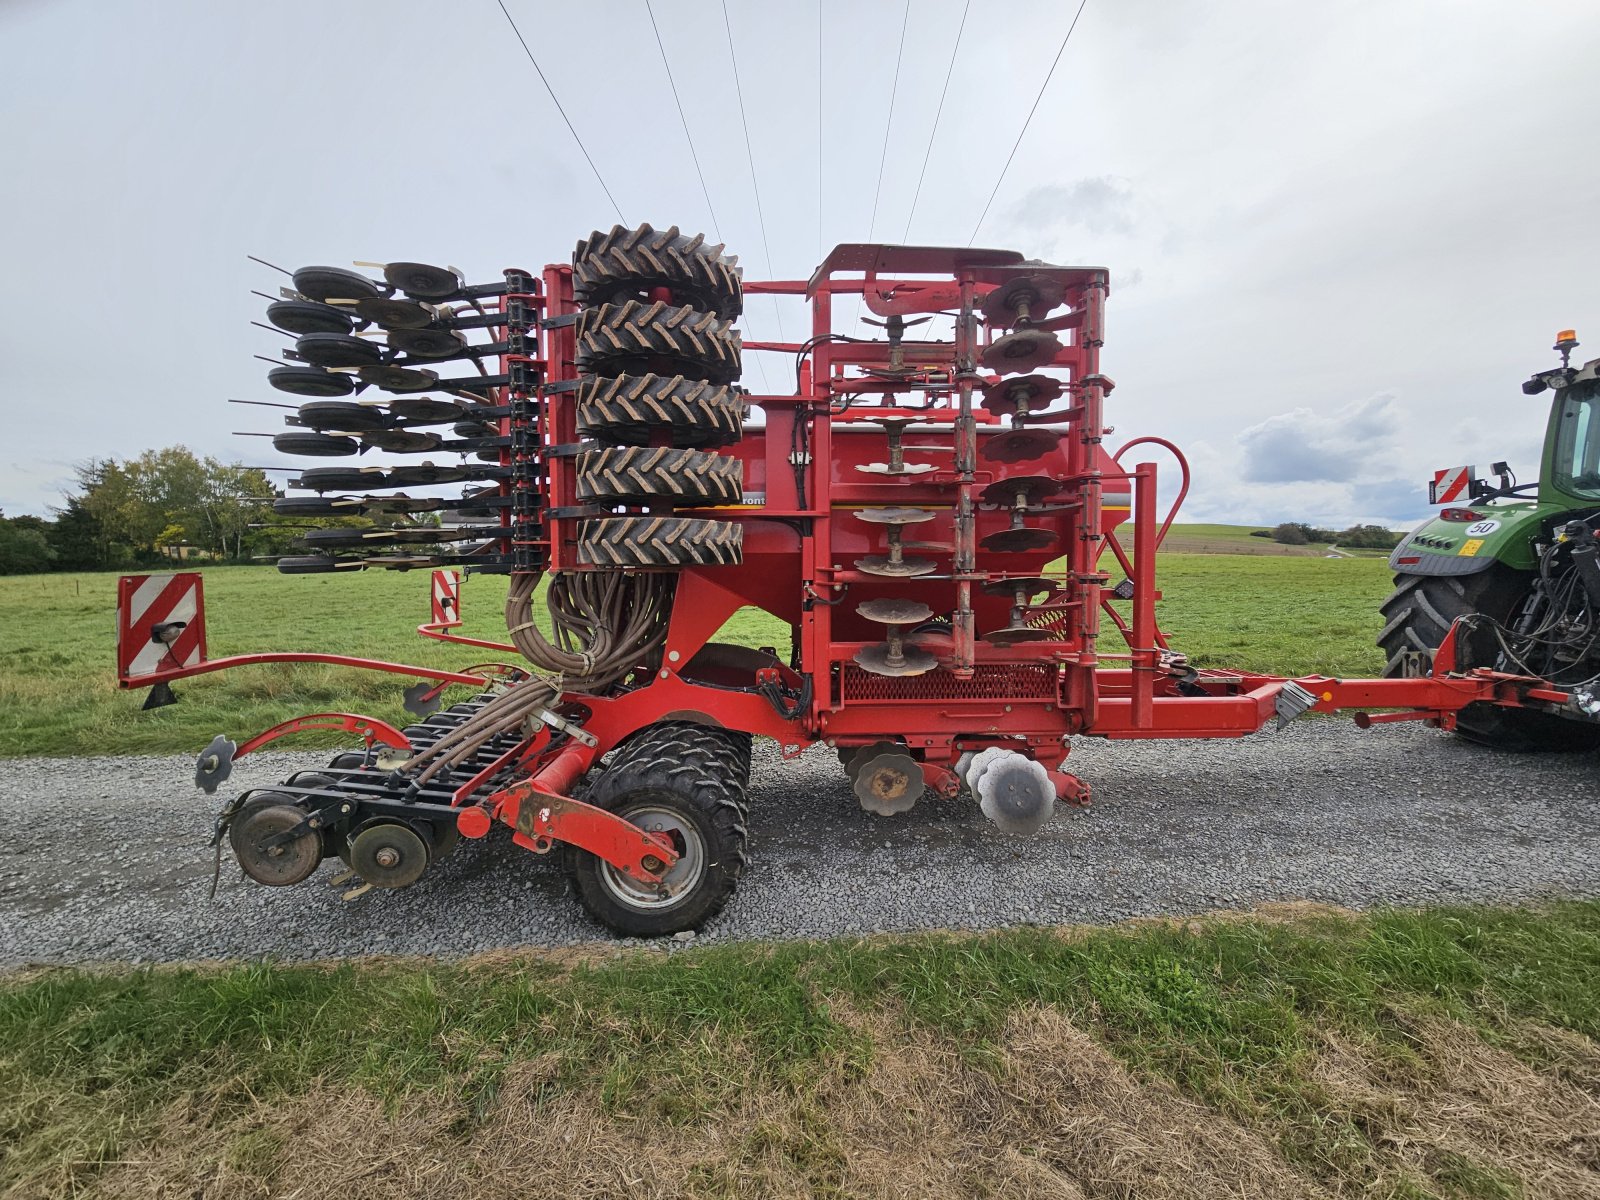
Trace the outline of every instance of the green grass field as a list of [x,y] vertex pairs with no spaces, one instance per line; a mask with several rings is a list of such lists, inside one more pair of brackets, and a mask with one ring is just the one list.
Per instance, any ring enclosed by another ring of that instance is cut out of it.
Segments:
[[1398,1199],[1593,1195],[1600,1023],[1600,903],[1564,903],[1541,910],[1458,909],[1356,916],[1313,910],[1246,920],[1223,918],[1097,931],[1018,930],[993,934],[704,948],[676,954],[510,955],[458,964],[374,961],[340,967],[255,965],[100,972],[41,970],[0,981],[0,1193],[9,1196],[663,1196],[1356,1196]]
[[[146,692],[119,692],[114,675],[115,574],[55,575],[0,578],[0,641],[9,668],[0,682],[0,756],[196,752],[218,732],[241,738],[302,712],[352,710],[405,724],[400,698],[406,678],[332,667],[283,665],[251,667],[178,682],[179,704],[148,712],[139,710]],[[1297,674],[1319,671],[1350,675],[1377,672],[1383,664],[1372,642],[1389,579],[1381,560],[1226,554],[1194,555],[1173,552],[1160,556],[1158,619],[1198,665]],[[440,667],[458,667],[509,656],[421,639],[413,629],[427,618],[428,574],[372,572],[357,575],[281,576],[272,567],[229,567],[204,571],[210,656],[285,649],[334,652]],[[467,635],[503,640],[505,579],[479,575],[464,583],[462,604]],[[768,615],[749,609],[731,621],[725,640],[788,647],[789,629]]]

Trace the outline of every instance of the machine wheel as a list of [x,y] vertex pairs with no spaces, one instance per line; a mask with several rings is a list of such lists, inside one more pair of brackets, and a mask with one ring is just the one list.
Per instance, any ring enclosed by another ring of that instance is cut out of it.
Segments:
[[[1528,596],[1532,575],[1497,566],[1469,576],[1397,575],[1395,590],[1381,608],[1386,622],[1377,642],[1387,655],[1386,677],[1415,677],[1429,672],[1434,653],[1457,617],[1479,612],[1508,624]],[[1455,732],[1469,740],[1499,749],[1514,751],[1578,752],[1600,748],[1600,727],[1539,712],[1475,704],[1460,711]],[[1494,648],[1480,637],[1466,646],[1472,661],[1481,665],[1493,662]]]
[[306,811],[294,803],[291,797],[278,793],[263,793],[252,798],[232,818],[228,827],[229,843],[242,870],[256,882],[269,886],[288,886],[302,881],[312,874],[324,856],[322,839],[315,831],[308,831],[286,843],[265,850],[261,843],[294,827],[306,816]]
[[579,562],[586,565],[620,567],[674,567],[698,565],[733,565],[742,561],[742,526],[736,523],[685,517],[644,515],[627,517],[598,518],[582,521],[579,532]]
[[583,310],[577,326],[577,358],[580,372],[605,375],[669,370],[689,378],[726,385],[739,377],[741,369],[740,335],[713,314],[665,304],[630,301]]
[[578,243],[573,255],[575,296],[581,304],[593,306],[646,298],[655,288],[669,288],[675,301],[732,320],[742,312],[742,288],[736,259],[722,256],[723,245],[707,245],[703,235],[683,236],[675,225],[661,232],[646,224],[632,230],[617,225],[608,233],[595,232]]
[[590,376],[582,380],[577,391],[578,432],[624,445],[648,445],[659,434],[669,435],[674,448],[716,448],[740,441],[745,405],[736,389],[678,376],[646,374],[607,378]]
[[735,505],[742,500],[742,462],[737,458],[704,451],[645,447],[624,447],[582,452],[579,456],[577,491],[579,501],[631,504],[661,500],[680,506]]
[[580,899],[592,916],[616,932],[634,936],[662,936],[699,926],[724,907],[747,863],[747,823],[748,735],[685,722],[665,722],[647,727],[623,743],[590,789],[588,801],[652,831],[670,836],[681,856],[657,891],[646,888],[589,852],[573,849],[568,856],[568,868]]

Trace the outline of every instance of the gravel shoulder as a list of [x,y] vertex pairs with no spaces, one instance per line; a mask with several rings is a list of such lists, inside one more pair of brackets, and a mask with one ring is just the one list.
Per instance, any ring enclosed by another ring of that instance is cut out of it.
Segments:
[[[832,752],[820,747],[784,763],[771,742],[758,742],[754,767],[753,866],[728,909],[701,932],[700,941],[1123,920],[1301,899],[1348,906],[1506,901],[1600,894],[1600,760],[1593,756],[1539,758],[1494,754],[1419,726],[1361,732],[1346,722],[1321,720],[1233,742],[1077,742],[1070,764],[1096,791],[1091,810],[1062,812],[1034,838],[995,832],[969,797],[924,801],[904,817],[880,818],[860,811]],[[504,831],[460,849],[411,888],[343,901],[331,881],[337,859],[299,887],[267,890],[241,878],[225,852],[218,896],[210,901],[210,826],[222,800],[194,790],[189,757],[12,760],[0,764],[0,966],[70,962],[145,962],[269,956],[298,960],[373,953],[456,956],[502,947],[567,945],[607,939],[569,894],[557,863],[513,847]],[[230,786],[262,786],[327,760],[318,753],[252,755],[237,766]]]

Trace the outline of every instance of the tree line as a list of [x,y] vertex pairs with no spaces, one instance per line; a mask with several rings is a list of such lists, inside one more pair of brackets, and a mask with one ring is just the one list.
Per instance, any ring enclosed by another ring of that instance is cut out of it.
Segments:
[[1366,524],[1356,525],[1337,531],[1316,527],[1300,522],[1284,522],[1269,530],[1252,531],[1251,536],[1271,539],[1280,544],[1293,545],[1334,545],[1354,549],[1394,549],[1402,535],[1379,525]]
[[0,574],[119,569],[168,563],[176,558],[195,555],[211,560],[238,561],[285,552],[296,533],[295,525],[275,515],[270,502],[281,493],[260,469],[199,457],[184,446],[145,451],[131,459],[95,459],[77,466],[75,484],[49,518],[24,515],[8,518],[0,513]]

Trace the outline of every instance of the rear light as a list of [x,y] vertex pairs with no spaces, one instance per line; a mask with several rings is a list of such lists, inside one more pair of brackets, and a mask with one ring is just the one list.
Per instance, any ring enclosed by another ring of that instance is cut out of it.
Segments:
[[1446,521],[1468,523],[1484,519],[1484,514],[1467,508],[1444,508],[1439,514],[1439,518]]
[[1409,565],[1421,562],[1421,556],[1414,555],[1412,556],[1402,556],[1396,560],[1397,565]]

